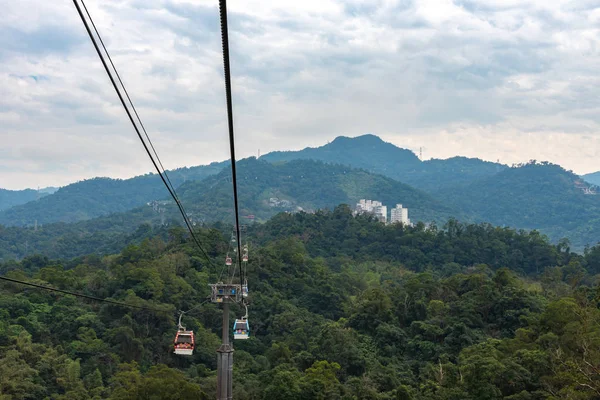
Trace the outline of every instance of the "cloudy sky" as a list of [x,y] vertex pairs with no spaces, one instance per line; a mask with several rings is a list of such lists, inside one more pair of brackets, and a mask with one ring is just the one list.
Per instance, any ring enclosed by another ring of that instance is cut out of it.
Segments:
[[[600,169],[600,0],[229,0],[233,83],[238,155],[322,145],[340,135],[355,136],[371,132],[398,146],[416,150],[423,145],[425,158],[461,155],[512,163],[533,159],[553,161],[582,174]],[[128,122],[71,1],[21,0],[3,2],[0,24],[0,187],[13,189],[64,184],[94,176],[128,177],[150,171],[152,167]],[[88,6],[167,169],[226,159],[228,151],[217,0],[86,0]]]

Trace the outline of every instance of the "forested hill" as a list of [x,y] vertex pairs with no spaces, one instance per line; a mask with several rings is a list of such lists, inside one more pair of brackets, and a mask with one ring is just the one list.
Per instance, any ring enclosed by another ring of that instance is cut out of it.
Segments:
[[[409,216],[415,221],[419,220],[443,222],[461,213],[433,199],[425,193],[386,177],[347,167],[306,160],[301,160],[275,165],[252,158],[238,162],[238,183],[242,216],[254,215],[257,220],[265,220],[283,211],[299,211],[299,207],[307,211],[312,211],[322,208],[332,208],[342,203],[353,205],[361,198],[371,198],[379,200],[390,206],[400,203],[409,208]],[[117,251],[116,244],[120,241],[138,240],[152,234],[161,223],[180,225],[181,217],[174,203],[167,201],[154,207],[146,205],[125,212],[113,214],[71,224],[58,223],[41,226],[37,231],[32,228],[0,227],[0,259],[21,258],[29,254],[40,253],[55,257],[73,257],[94,252]],[[179,188],[178,193],[191,219],[196,223],[233,222],[230,170],[226,169],[201,181],[188,181]],[[277,198],[277,202],[271,202],[270,198]]]
[[578,176],[556,165],[545,163],[530,163],[523,166],[507,169],[492,177],[480,180],[467,186],[445,191],[441,194],[452,204],[466,212],[472,214],[476,220],[489,222],[493,224],[531,229],[538,229],[549,235],[551,239],[556,240],[566,237],[575,245],[581,249],[586,244],[597,244],[600,240],[600,195],[585,195],[583,189],[586,185]]
[[[437,193],[440,189],[465,184],[480,178],[490,176],[505,168],[505,166],[476,159],[457,157],[446,160],[431,160],[422,162],[409,150],[399,148],[373,135],[366,135],[355,138],[338,137],[331,143],[318,148],[310,148],[297,152],[272,152],[260,158],[275,163],[303,159],[310,159],[362,169],[375,174],[380,174],[432,193]],[[34,226],[37,220],[38,225],[56,222],[76,222],[114,213],[126,211],[155,200],[166,198],[167,194],[159,178],[153,173],[124,180],[105,178],[95,178],[71,184],[36,202],[35,191],[12,192],[0,190],[0,224],[8,226]],[[200,181],[208,176],[218,174],[229,163],[225,161],[203,166],[184,168],[168,171],[169,177],[176,187],[187,181]]]
[[498,163],[487,162],[479,159],[460,157],[456,157],[445,160],[435,159],[422,162],[412,151],[400,148],[390,143],[385,142],[377,136],[369,134],[353,138],[339,137],[324,146],[296,151],[283,151],[268,153],[260,158],[270,162],[289,161],[299,159],[309,159],[361,168],[371,172],[383,175],[426,191],[435,193],[441,188],[465,184],[480,178],[491,176],[506,168],[506,166]]
[[[497,173],[504,166],[479,160],[460,157],[444,160],[433,160],[422,162],[409,150],[399,148],[373,135],[365,135],[357,138],[338,137],[331,143],[322,147],[295,152],[274,152],[261,157],[261,161],[265,160],[276,163],[301,159],[322,161],[331,164],[345,165],[352,168],[359,168],[371,173],[383,175],[413,186],[435,192],[444,187],[468,183],[475,179]],[[166,198],[166,192],[159,178],[154,173],[125,180],[97,178],[75,183],[64,187],[54,194],[43,199],[0,211],[0,224],[8,226],[34,226],[37,220],[38,225],[56,222],[75,222],[113,213],[124,212],[152,201]],[[186,181],[200,181],[207,177],[221,172],[228,162],[221,162],[203,166],[169,171],[169,177],[176,187]],[[351,185],[361,189],[365,182],[353,183],[347,178],[342,191],[347,191],[348,195],[326,195],[326,201],[318,202],[315,206],[329,206],[368,195],[351,194]],[[325,186],[319,187],[319,179],[312,184],[311,190],[329,193],[332,189]],[[284,185],[290,181],[278,180],[271,185],[275,190],[278,183]],[[394,185],[388,180],[385,185]],[[391,197],[397,197],[395,192]],[[419,217],[420,210],[416,210]],[[405,191],[411,190],[405,187]]]
[[[409,208],[409,216],[414,221],[445,223],[451,216],[464,221],[490,222],[497,225],[540,230],[556,242],[565,237],[569,239],[574,249],[582,251],[585,245],[598,243],[600,236],[600,195],[585,195],[580,187],[581,179],[557,166],[533,164],[506,170],[494,176],[451,191],[441,192],[437,201],[427,194],[388,178],[340,165],[327,164],[316,161],[302,160],[274,164],[251,158],[238,163],[241,216],[254,215],[257,220],[265,220],[281,212],[314,211],[323,208],[331,208],[343,203],[353,206],[360,198],[376,199],[391,207],[398,202]],[[93,252],[105,253],[119,250],[118,243],[140,240],[162,229],[161,223],[178,225],[182,220],[173,203],[151,207],[147,205],[121,213],[116,213],[72,224],[45,224],[36,231],[32,228],[0,228],[0,259],[19,258],[38,252],[54,257],[72,257]],[[188,181],[179,188],[179,194],[193,221],[200,224],[220,221],[233,222],[230,171],[225,169],[201,182]]]
[[436,195],[446,189],[459,187],[484,178],[491,178],[508,167],[501,164],[481,160],[476,158],[458,157],[453,157],[448,159],[433,159],[424,161],[419,169],[401,174],[396,177],[397,179]]
[[39,197],[43,197],[49,194],[45,192],[40,192],[38,195],[38,191],[32,189],[18,190],[12,190],[0,189],[0,211],[5,210],[14,206],[19,205],[35,200]]
[[[251,214],[262,220],[266,219],[282,211],[315,210],[323,208],[332,208],[339,204],[344,203],[353,206],[362,198],[379,200],[390,208],[399,203],[409,208],[412,220],[433,221],[444,221],[451,217],[462,217],[461,212],[433,199],[430,195],[389,178],[346,166],[325,163],[309,160],[298,160],[274,164],[253,158],[249,158],[238,162],[238,179],[241,213],[245,215]],[[200,182],[189,182],[181,186],[180,194],[186,207],[194,211],[197,216],[207,221],[218,219],[226,221],[232,221],[230,172],[225,170],[218,175],[210,177]],[[277,198],[277,203],[269,200],[273,198]]]
[[161,225],[161,217],[155,213],[150,207],[143,207],[123,213],[113,214],[71,224],[61,223],[54,223],[42,226],[37,229],[18,227],[4,227],[0,224],[0,261],[14,259],[21,259],[29,255],[42,254],[48,257],[66,259],[93,253],[100,254],[108,254],[120,251],[124,246],[130,243],[137,243],[151,236],[160,235],[165,237],[169,226],[179,226],[180,220],[166,220],[166,226]]
[[[55,193],[35,201],[8,209],[0,212],[0,224],[11,226],[33,226],[37,220],[38,225],[56,222],[76,222],[114,213],[123,212],[145,204],[150,201],[166,198],[168,193],[157,174],[147,174],[124,180],[105,178],[96,178],[75,183],[61,188]],[[169,178],[175,187],[188,180],[201,180],[222,170],[229,163],[221,162],[208,165],[189,168],[184,168],[168,171]]]
[[581,177],[584,179],[588,182],[593,184],[596,185],[600,186],[600,171],[598,172],[592,173],[584,175]]
[[[592,248],[584,255],[573,254],[564,247],[551,245],[538,234],[488,226],[451,223],[445,228],[384,226],[365,217],[354,218],[344,206],[333,211],[314,214],[282,214],[262,226],[250,227],[247,239],[250,245],[249,282],[251,339],[234,343],[233,396],[236,400],[368,399],[373,400],[520,400],[597,399],[600,388],[600,352],[597,274],[600,270],[600,247]],[[41,257],[30,257],[19,263],[0,263],[0,273],[15,278],[155,309],[130,309],[0,282],[0,397],[8,399],[79,399],[215,399],[216,359],[221,324],[219,307],[209,303],[200,306],[209,293],[208,283],[218,280],[229,237],[214,229],[198,232],[215,267],[206,262],[179,229],[171,229],[168,242],[156,237],[107,257],[88,256],[60,263]],[[196,349],[192,357],[177,357],[171,352],[178,310],[192,310],[183,317],[183,324],[196,333]],[[245,311],[232,306],[232,319]]]

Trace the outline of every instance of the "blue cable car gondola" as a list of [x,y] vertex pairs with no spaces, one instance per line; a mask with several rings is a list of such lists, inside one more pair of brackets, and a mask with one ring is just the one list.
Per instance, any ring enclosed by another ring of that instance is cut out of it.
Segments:
[[249,337],[250,330],[248,322],[249,321],[245,318],[241,319],[236,319],[234,323],[233,329],[233,333],[234,339],[248,339]]

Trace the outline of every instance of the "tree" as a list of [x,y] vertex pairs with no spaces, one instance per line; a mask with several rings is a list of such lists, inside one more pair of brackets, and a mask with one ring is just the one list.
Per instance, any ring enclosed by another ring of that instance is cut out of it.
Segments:
[[340,369],[340,365],[336,363],[330,363],[327,361],[318,361],[305,371],[305,375],[302,380],[302,398],[320,400],[330,400],[340,399],[342,394],[342,388],[337,376],[337,374]]
[[111,379],[111,384],[114,389],[110,399],[117,400],[167,400],[190,399],[207,399],[205,393],[201,390],[200,386],[187,380],[182,372],[168,367],[161,364],[151,367],[149,371],[144,375],[141,374],[136,363],[123,364],[119,367],[120,371]]

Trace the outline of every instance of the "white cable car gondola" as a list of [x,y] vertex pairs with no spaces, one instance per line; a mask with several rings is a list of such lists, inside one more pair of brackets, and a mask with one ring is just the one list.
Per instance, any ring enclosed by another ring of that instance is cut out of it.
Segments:
[[243,254],[242,261],[244,262],[248,262],[248,247],[246,244],[243,249]]
[[227,256],[225,262],[225,263],[227,266],[231,266],[232,265],[232,261],[231,257]]

